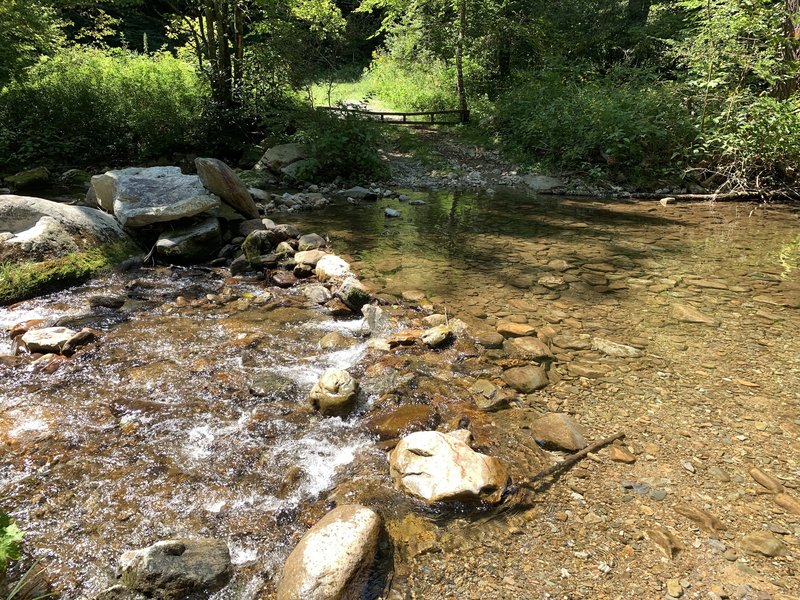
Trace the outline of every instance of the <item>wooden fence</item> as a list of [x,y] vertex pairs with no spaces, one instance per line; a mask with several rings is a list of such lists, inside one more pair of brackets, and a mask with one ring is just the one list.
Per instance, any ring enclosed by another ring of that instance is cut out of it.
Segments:
[[[400,125],[415,126],[442,125],[454,125],[469,122],[469,111],[452,110],[440,111],[401,112],[383,111],[374,111],[358,108],[336,107],[320,107],[320,109],[334,112],[360,114],[379,121],[383,123]],[[444,116],[454,116],[454,119],[440,120]],[[424,119],[417,119],[420,117],[427,117]]]

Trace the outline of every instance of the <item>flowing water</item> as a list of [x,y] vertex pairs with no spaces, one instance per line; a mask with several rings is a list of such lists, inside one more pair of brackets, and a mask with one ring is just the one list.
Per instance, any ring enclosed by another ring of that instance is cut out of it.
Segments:
[[[33,318],[80,328],[87,325],[103,331],[101,341],[90,350],[46,366],[8,357],[0,361],[0,433],[4,456],[0,466],[0,498],[26,533],[26,546],[47,565],[49,576],[67,598],[79,598],[108,584],[120,553],[167,537],[207,535],[227,539],[237,568],[234,582],[216,598],[269,598],[272,581],[299,534],[323,513],[331,491],[346,480],[376,489],[389,487],[384,454],[359,425],[376,396],[368,394],[352,419],[322,418],[306,407],[307,392],[327,366],[365,370],[369,350],[359,336],[362,320],[334,318],[309,305],[301,293],[268,288],[258,281],[226,280],[223,272],[159,268],[105,276],[80,287],[0,310],[0,329]],[[800,292],[800,211],[797,206],[742,204],[669,205],[546,198],[509,191],[494,195],[411,192],[415,205],[393,199],[375,204],[342,204],[319,212],[275,217],[330,237],[335,251],[349,258],[363,279],[385,295],[420,289],[430,303],[464,319],[474,330],[491,330],[500,319],[549,325],[576,335],[589,331],[667,355],[676,348],[703,353],[700,341],[718,333],[694,334],[668,319],[668,304],[686,301],[728,323],[725,335],[739,338],[737,313],[760,314],[784,342],[797,333]],[[344,350],[320,351],[316,342],[331,330],[356,335],[356,342]],[[100,294],[127,298],[122,310],[90,309],[87,299]],[[563,353],[559,360],[603,365],[602,357],[590,349]],[[279,392],[267,398],[253,394],[254,383],[265,380]],[[0,355],[12,354],[11,340],[0,337]],[[385,218],[383,206],[400,209],[402,219]]]

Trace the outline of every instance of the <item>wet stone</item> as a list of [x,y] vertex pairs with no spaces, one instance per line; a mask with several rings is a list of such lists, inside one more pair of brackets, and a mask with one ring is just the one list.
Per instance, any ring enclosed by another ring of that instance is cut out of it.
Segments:
[[364,427],[370,432],[382,440],[394,439],[416,431],[435,429],[439,422],[439,415],[432,406],[421,404],[410,404],[391,409],[384,413],[373,416],[364,422]]
[[530,426],[536,440],[546,448],[570,451],[579,451],[588,445],[584,437],[582,430],[578,424],[571,416],[561,413],[550,413],[533,421]]
[[254,396],[267,398],[271,400],[288,400],[294,397],[297,392],[297,387],[294,381],[286,377],[270,372],[266,372],[255,376],[249,390]]
[[516,367],[506,370],[503,374],[503,380],[514,390],[524,393],[531,393],[547,386],[549,382],[547,374],[544,368],[536,366],[527,366],[525,367]]

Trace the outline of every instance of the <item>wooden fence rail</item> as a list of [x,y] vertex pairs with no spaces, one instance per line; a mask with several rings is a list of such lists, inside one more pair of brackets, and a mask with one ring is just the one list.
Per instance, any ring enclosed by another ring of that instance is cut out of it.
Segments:
[[[321,109],[335,112],[359,114],[372,118],[384,123],[391,124],[415,126],[426,125],[453,125],[469,122],[469,111],[451,110],[437,111],[400,112],[388,111],[373,111],[359,108],[331,107],[327,107],[318,107]],[[437,117],[446,115],[458,115],[458,120],[436,120]],[[428,120],[410,120],[409,117],[428,117]]]

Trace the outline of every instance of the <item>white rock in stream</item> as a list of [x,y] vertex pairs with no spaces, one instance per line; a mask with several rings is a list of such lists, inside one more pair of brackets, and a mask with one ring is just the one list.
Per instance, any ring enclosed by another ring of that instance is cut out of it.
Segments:
[[316,264],[315,273],[319,281],[324,282],[333,279],[342,278],[350,273],[350,265],[343,259],[335,255],[330,254],[321,258]]
[[63,327],[50,327],[48,328],[36,329],[30,330],[23,335],[21,340],[30,353],[53,353],[60,354],[64,346],[77,332],[71,329]]
[[500,460],[474,451],[468,444],[470,433],[464,429],[449,433],[430,431],[415,432],[404,437],[389,455],[391,477],[399,488],[429,503],[445,501],[477,501],[498,502],[508,480],[507,469]]
[[643,356],[643,352],[635,347],[600,338],[593,338],[593,347],[608,356],[622,358],[635,358]]
[[307,532],[289,556],[284,566],[282,575],[277,587],[277,600],[340,600],[360,598],[368,581],[369,571],[375,556],[381,529],[381,519],[375,511],[361,505],[342,505],[331,511]]
[[356,396],[358,385],[355,379],[345,370],[332,368],[325,371],[319,380],[310,391],[309,398],[313,406],[326,416],[346,416],[352,409],[356,401]]

